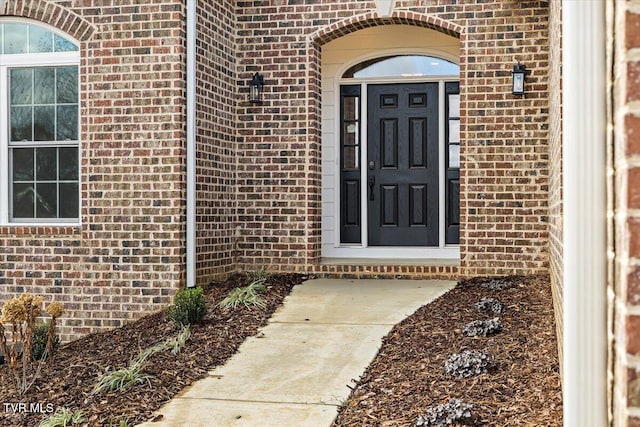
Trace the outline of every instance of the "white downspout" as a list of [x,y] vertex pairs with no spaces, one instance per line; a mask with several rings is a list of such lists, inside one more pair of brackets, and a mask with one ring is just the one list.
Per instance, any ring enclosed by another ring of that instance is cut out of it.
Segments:
[[563,283],[563,348],[563,406],[565,427],[599,427],[608,425],[607,406],[607,370],[606,227],[606,72],[605,1],[564,1],[562,5],[563,133]]
[[186,32],[187,42],[186,53],[187,57],[186,84],[186,114],[187,118],[186,135],[186,154],[187,158],[186,171],[187,175],[186,198],[186,261],[187,287],[196,287],[196,281],[196,90],[196,5],[196,0],[186,0],[186,11],[187,25]]

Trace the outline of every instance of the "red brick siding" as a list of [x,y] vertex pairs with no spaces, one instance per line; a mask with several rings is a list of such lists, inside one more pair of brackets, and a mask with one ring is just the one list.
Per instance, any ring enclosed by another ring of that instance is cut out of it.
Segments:
[[640,425],[638,414],[640,410],[640,379],[637,374],[640,369],[638,358],[640,354],[640,277],[637,266],[640,261],[640,220],[638,196],[640,185],[640,151],[638,143],[640,108],[637,103],[640,86],[640,67],[637,54],[640,44],[640,10],[634,2],[614,2],[615,14],[614,23],[610,30],[613,34],[614,46],[614,71],[610,77],[613,83],[613,158],[615,174],[609,184],[614,189],[612,214],[615,240],[609,243],[609,250],[615,253],[613,264],[615,286],[610,290],[615,293],[613,327],[615,346],[612,354],[614,375],[613,392],[613,426]]
[[0,227],[0,268],[4,273],[0,280],[7,291],[0,294],[1,301],[21,291],[37,292],[50,299],[63,300],[69,312],[62,319],[62,339],[67,340],[73,335],[112,327],[166,305],[184,279],[184,51],[184,6],[180,0],[149,1],[142,4],[136,1],[120,1],[104,7],[104,2],[91,0],[56,2],[12,0],[7,5],[4,14],[41,20],[65,30],[80,39],[81,133],[81,225],[73,227]]
[[[546,272],[549,264],[548,253],[548,2],[492,1],[457,4],[439,0],[428,6],[415,6],[423,2],[399,1],[392,18],[374,19],[375,3],[346,1],[326,3],[307,0],[285,5],[264,1],[238,1],[239,80],[244,83],[255,70],[264,73],[267,81],[265,103],[260,106],[239,105],[239,142],[243,156],[239,159],[238,202],[241,230],[240,257],[244,267],[268,265],[280,270],[312,270],[325,273],[340,272],[346,267],[350,274],[366,273],[369,267],[317,266],[320,255],[320,195],[319,51],[327,35],[338,35],[369,26],[399,22],[432,27],[438,21],[440,31],[455,33],[462,27],[461,41],[462,143],[461,199],[462,222],[460,274],[465,275],[490,275]],[[520,59],[532,73],[527,77],[527,95],[523,98],[513,97],[510,92],[512,66]],[[399,272],[410,276],[409,268],[400,267]]]
[[235,269],[235,255],[237,218],[236,213],[236,162],[238,157],[235,112],[237,97],[235,28],[235,8],[232,0],[212,2],[199,2],[197,12],[197,82],[196,86],[197,106],[197,135],[196,139],[197,149],[197,251],[196,274],[198,283],[208,283],[211,279],[222,277]]
[[[430,2],[398,1],[392,18],[376,19],[374,2],[345,0],[328,3],[311,0],[289,2],[225,0],[214,7],[203,3],[198,13],[199,54],[198,85],[198,273],[200,283],[238,268],[253,269],[265,266],[278,271],[308,271],[341,276],[428,277],[536,273],[548,268],[548,124],[548,7],[545,1]],[[16,227],[0,227],[0,265],[7,265],[2,282],[15,292],[53,282],[48,298],[62,294],[72,313],[64,325],[66,334],[110,327],[165,304],[184,281],[185,119],[185,11],[181,0],[101,2],[89,0],[51,2],[14,0],[5,13],[46,20],[80,39],[82,96],[82,226],[47,230]],[[461,38],[462,139],[461,205],[462,209],[461,266],[362,266],[321,264],[320,59],[321,46],[332,38],[368,26],[396,23],[427,26]],[[246,101],[247,82],[256,70],[266,75],[265,103],[253,106]],[[528,66],[527,97],[511,96],[511,68],[518,59]],[[54,277],[28,277],[38,270],[60,276],[59,292]]]
[[549,31],[549,136],[549,242],[550,274],[553,294],[554,308],[560,356],[562,361],[562,321],[563,273],[563,244],[562,240],[563,220],[562,161],[562,83],[561,74],[562,52],[561,48],[562,40],[562,28],[561,24],[562,2],[553,0],[550,4]]

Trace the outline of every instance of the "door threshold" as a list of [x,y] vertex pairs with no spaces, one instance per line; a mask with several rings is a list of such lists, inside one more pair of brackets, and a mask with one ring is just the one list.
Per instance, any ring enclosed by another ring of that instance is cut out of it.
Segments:
[[421,258],[321,258],[321,265],[366,265],[389,266],[460,266],[460,259],[444,258],[431,258],[427,259]]

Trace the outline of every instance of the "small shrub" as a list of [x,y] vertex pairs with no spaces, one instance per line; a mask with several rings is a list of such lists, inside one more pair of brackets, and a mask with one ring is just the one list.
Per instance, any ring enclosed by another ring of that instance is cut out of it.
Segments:
[[[44,358],[48,340],[49,337],[50,323],[37,323],[34,327],[33,331],[32,346],[32,360],[36,361]],[[54,335],[53,345],[53,349],[57,349],[60,344],[60,340],[58,336]],[[46,355],[50,357],[51,353]]]
[[424,415],[420,416],[416,422],[416,426],[421,427],[442,427],[457,424],[466,424],[472,420],[471,410],[473,409],[473,405],[465,403],[457,399],[451,399],[448,403],[428,408]]
[[466,350],[462,352],[454,354],[446,361],[445,366],[446,372],[459,379],[466,378],[488,372],[495,365],[490,356],[485,353],[483,353],[476,351]]
[[204,297],[202,288],[187,288],[189,289],[179,290],[175,297],[174,303],[170,308],[168,312],[169,319],[179,328],[186,325],[197,324],[202,322],[206,313],[206,302]]
[[499,291],[511,288],[515,286],[514,282],[508,279],[504,278],[497,278],[490,281],[481,283],[480,286],[495,291]]
[[103,375],[92,391],[93,394],[115,391],[120,391],[125,390],[137,384],[145,383],[146,382],[151,385],[150,379],[154,377],[144,373],[143,370],[147,361],[139,358],[131,362],[131,363],[128,367]]
[[87,422],[87,420],[84,414],[81,410],[73,411],[69,409],[62,407],[64,408],[59,408],[56,412],[42,421],[39,426],[42,427],[65,427],[75,425],[80,425]]
[[226,298],[221,301],[219,305],[221,308],[228,309],[235,309],[239,306],[242,305],[248,308],[255,306],[259,308],[265,308],[266,304],[260,296],[259,293],[265,289],[264,282],[266,280],[259,279],[246,286],[233,289]]
[[465,335],[471,337],[477,336],[481,336],[486,337],[498,333],[502,331],[502,327],[499,317],[494,318],[489,320],[479,320],[473,321],[465,325],[462,330]]
[[474,305],[481,312],[487,314],[501,314],[504,308],[502,303],[497,300],[498,299],[488,297],[484,297]]

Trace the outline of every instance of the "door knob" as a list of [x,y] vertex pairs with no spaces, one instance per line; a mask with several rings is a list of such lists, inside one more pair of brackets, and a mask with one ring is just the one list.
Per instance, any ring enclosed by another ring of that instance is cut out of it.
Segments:
[[369,161],[368,165],[369,169],[370,170],[374,170],[375,168],[375,162],[373,161]]

